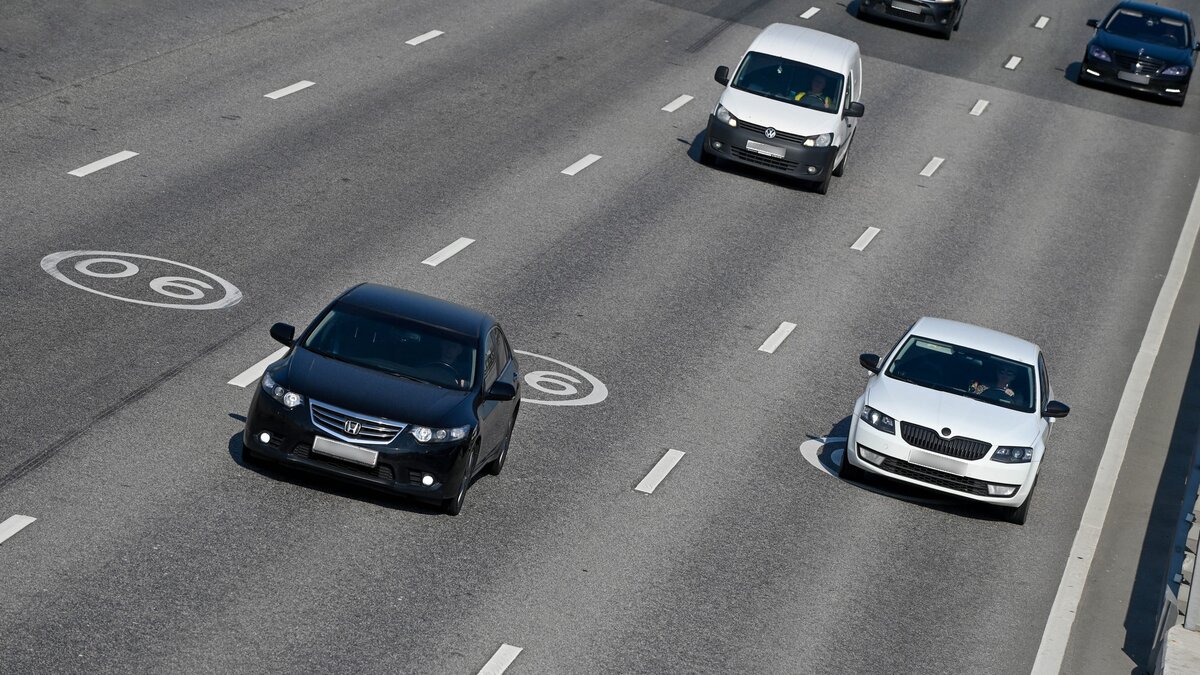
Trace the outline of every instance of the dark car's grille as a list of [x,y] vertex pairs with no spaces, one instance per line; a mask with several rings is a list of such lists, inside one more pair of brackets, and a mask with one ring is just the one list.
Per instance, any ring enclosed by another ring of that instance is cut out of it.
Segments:
[[392,466],[384,463],[377,463],[375,467],[370,467],[312,452],[311,446],[305,445],[297,445],[291,453],[296,456],[311,461],[327,464],[357,474],[388,481],[394,480],[394,472]]
[[990,448],[990,443],[962,437],[943,438],[934,430],[921,426],[901,421],[901,434],[904,441],[910,445],[933,452],[965,460],[977,460],[986,455]]
[[988,496],[988,490],[986,482],[971,478],[948,473],[925,467],[887,456],[880,466],[884,471],[925,483],[973,495]]
[[1123,70],[1149,75],[1154,75],[1159,73],[1165,68],[1166,64],[1163,60],[1134,54],[1114,51],[1113,56],[1115,65]]
[[405,428],[405,424],[376,418],[345,410],[326,404],[311,400],[310,405],[312,422],[318,427],[337,437],[357,443],[374,444],[388,444]]
[[[790,141],[802,144],[808,137],[776,130],[776,134],[773,140],[776,139]],[[739,128],[749,131],[756,132],[762,134],[767,127],[762,126],[739,120],[738,122]]]
[[731,152],[735,158],[747,162],[757,164],[774,169],[784,171],[790,171],[794,170],[798,163],[772,157],[749,151],[736,147],[731,147]]

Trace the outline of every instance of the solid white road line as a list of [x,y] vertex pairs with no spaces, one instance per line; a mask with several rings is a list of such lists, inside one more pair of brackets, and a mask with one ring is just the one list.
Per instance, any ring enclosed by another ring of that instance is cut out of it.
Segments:
[[689,95],[681,95],[665,106],[660,110],[667,112],[674,112],[689,102],[693,100],[693,97]]
[[647,494],[653,493],[655,489],[686,453],[673,449],[669,449],[640,483],[634,489]]
[[0,524],[0,543],[2,543],[30,524],[36,521],[36,518],[23,515],[13,515]]
[[523,649],[504,643],[478,673],[478,675],[502,675]]
[[878,228],[872,226],[867,228],[864,232],[856,241],[852,246],[852,250],[862,251],[873,239],[881,230]]
[[980,116],[982,114],[989,104],[989,101],[983,99],[979,99],[970,112],[970,115],[976,116]]
[[274,352],[269,356],[258,362],[228,382],[228,384],[243,388],[257,381],[262,375],[267,367],[284,356],[289,348],[283,347]]
[[432,30],[428,32],[406,41],[406,44],[415,46],[444,34],[444,32],[439,30]]
[[303,80],[289,86],[264,95],[266,97],[272,99],[277,99],[312,86],[316,83],[309,81]]
[[927,177],[931,177],[942,164],[945,161],[944,158],[934,156],[919,174],[922,176]]
[[138,153],[126,150],[96,161],[67,173],[75,176],[82,177],[112,165],[129,159],[138,155]]
[[780,325],[771,336],[770,335],[759,348],[759,350],[768,353],[773,353],[778,347],[798,325],[793,323],[784,321]]
[[1049,22],[1051,18],[1043,15],[1039,17],[1034,25],[1035,28],[1040,30],[1045,28],[1045,27]]
[[464,237],[463,236],[426,259],[422,261],[423,264],[436,267],[438,265],[464,249],[476,240]]
[[820,9],[816,7],[812,7],[799,16],[804,19],[810,19],[820,11]]
[[1031,675],[1057,675],[1060,671],[1077,611],[1096,551],[1117,479],[1127,451],[1133,427],[1172,311],[1183,283],[1200,227],[1200,183],[1198,183],[1170,265],[1119,402],[1082,518],[1067,559],[1065,569],[1052,606],[1032,670]]
[[1004,68],[1011,70],[1015,70],[1019,64],[1022,60],[1022,58],[1018,56],[1013,55],[1005,65]]
[[600,159],[601,159],[601,156],[593,154],[589,154],[560,172],[563,174],[573,176]]

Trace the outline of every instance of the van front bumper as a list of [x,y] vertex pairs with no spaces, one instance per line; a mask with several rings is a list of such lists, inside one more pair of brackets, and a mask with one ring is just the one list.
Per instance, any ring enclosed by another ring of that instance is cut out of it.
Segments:
[[[778,136],[769,139],[760,132],[730,126],[711,115],[704,141],[705,151],[717,157],[805,181],[822,182],[830,175],[839,146],[807,147],[801,143],[783,139]],[[757,144],[760,150],[751,149]]]

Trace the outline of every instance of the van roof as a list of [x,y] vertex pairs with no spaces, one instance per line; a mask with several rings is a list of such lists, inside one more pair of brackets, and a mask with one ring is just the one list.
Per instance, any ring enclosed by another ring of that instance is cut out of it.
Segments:
[[790,24],[774,23],[765,28],[754,40],[747,50],[782,57],[840,73],[848,72],[859,56],[859,45],[853,41],[827,33]]

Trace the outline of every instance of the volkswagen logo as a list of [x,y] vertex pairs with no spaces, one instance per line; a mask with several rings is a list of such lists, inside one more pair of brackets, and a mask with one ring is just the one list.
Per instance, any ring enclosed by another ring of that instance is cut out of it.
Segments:
[[361,422],[356,420],[348,419],[343,424],[344,431],[349,435],[353,436],[358,435],[361,429]]
[[776,135],[776,130],[771,127],[766,127],[763,132],[764,136],[769,139],[773,139]]

